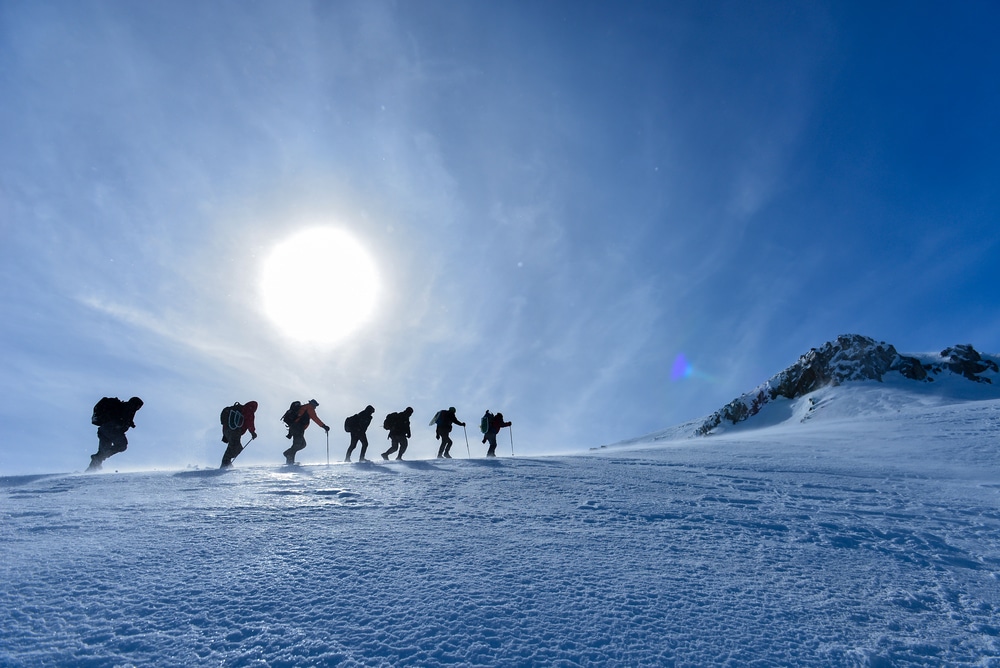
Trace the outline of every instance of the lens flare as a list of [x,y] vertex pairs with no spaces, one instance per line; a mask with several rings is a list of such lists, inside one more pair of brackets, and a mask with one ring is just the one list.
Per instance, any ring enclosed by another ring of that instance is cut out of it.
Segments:
[[678,354],[674,361],[671,372],[671,381],[679,381],[691,377],[694,373],[693,365],[691,365],[683,354]]

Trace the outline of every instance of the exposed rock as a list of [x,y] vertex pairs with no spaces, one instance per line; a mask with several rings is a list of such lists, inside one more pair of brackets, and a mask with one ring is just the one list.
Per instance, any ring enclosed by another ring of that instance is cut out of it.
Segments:
[[812,349],[791,366],[768,381],[771,400],[777,396],[796,398],[827,385],[838,385],[844,382],[860,380],[881,380],[899,357],[894,347],[888,344],[875,342],[872,338],[857,335],[842,335],[818,349]]
[[980,354],[969,344],[960,344],[941,351],[941,356],[950,359],[946,365],[949,370],[976,382],[992,383],[991,379],[977,375],[987,371],[998,372],[998,365],[990,360],[984,360]]
[[895,366],[895,370],[899,371],[905,378],[918,381],[934,381],[928,375],[928,371],[916,358],[901,356]]

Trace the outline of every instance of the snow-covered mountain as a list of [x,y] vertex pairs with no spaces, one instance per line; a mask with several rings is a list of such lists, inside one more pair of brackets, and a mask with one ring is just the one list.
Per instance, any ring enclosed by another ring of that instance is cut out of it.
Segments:
[[[774,411],[765,411],[765,407],[775,402],[799,400],[825,388],[860,382],[873,381],[890,385],[898,390],[895,402],[926,401],[932,397],[940,402],[1000,398],[1000,357],[980,354],[972,345],[965,344],[949,347],[936,354],[901,354],[890,344],[856,334],[842,336],[802,355],[797,362],[773,376],[752,390],[735,399],[697,424],[694,431],[698,436],[717,433],[728,425],[735,425],[751,419],[757,425],[775,421]],[[807,402],[807,412],[798,419],[808,419],[813,410],[820,408],[817,396]],[[835,392],[824,397],[826,401],[837,401]],[[772,413],[767,420],[756,417],[763,412]],[[787,407],[781,412],[788,413]]]

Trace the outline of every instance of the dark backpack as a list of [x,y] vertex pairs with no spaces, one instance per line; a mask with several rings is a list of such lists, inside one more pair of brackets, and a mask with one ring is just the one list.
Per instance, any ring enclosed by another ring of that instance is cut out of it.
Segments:
[[442,419],[442,416],[447,412],[443,409],[436,412],[429,425],[439,425]]
[[486,411],[484,415],[481,419],[480,428],[482,433],[485,434],[489,432],[493,416],[489,411]]
[[95,404],[92,415],[92,424],[96,426],[100,426],[109,422],[119,417],[120,409],[122,404],[121,400],[116,397],[104,397]]
[[383,422],[383,428],[390,431],[395,427],[398,422],[399,414],[395,412],[387,414]]
[[220,419],[222,426],[231,431],[241,429],[244,423],[244,418],[242,410],[242,406],[238,401],[234,405],[225,407],[221,412]]
[[297,401],[293,401],[290,405],[289,409],[285,412],[281,419],[291,431],[301,428],[308,423],[309,417],[308,413],[303,413],[300,417],[299,412],[302,406],[301,402]]
[[357,415],[353,415],[345,419],[344,428],[345,432],[351,432],[355,426]]

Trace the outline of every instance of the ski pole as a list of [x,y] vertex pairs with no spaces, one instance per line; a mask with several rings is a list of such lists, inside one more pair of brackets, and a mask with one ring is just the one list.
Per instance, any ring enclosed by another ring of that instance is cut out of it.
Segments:
[[467,450],[468,458],[472,459],[471,458],[471,451],[469,447],[469,443],[468,439],[467,432],[465,425],[463,425],[463,430],[465,434],[465,438],[467,446]]
[[514,449],[512,435],[512,426],[508,427],[509,431],[510,443],[511,441],[512,459],[514,456]]

